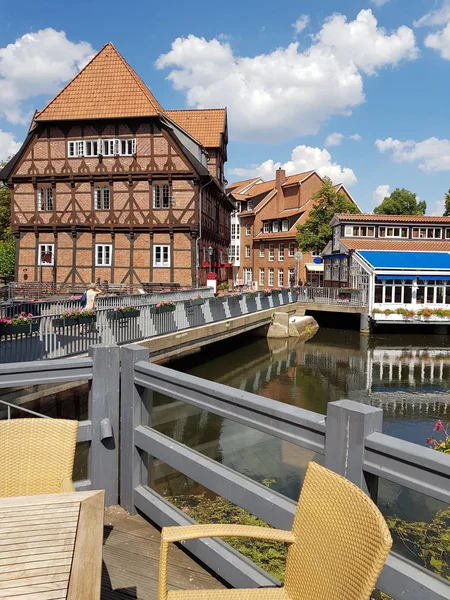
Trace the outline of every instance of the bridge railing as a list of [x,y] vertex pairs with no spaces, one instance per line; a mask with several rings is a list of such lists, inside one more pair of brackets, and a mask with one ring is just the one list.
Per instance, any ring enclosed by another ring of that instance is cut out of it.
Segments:
[[367,294],[367,290],[349,290],[344,288],[318,287],[313,287],[305,286],[299,288],[299,302],[318,304],[329,304],[347,306],[367,306],[368,302]]
[[[114,312],[118,304],[109,304],[110,298],[105,298],[103,305],[100,300],[94,315],[95,322],[72,321],[71,318],[62,320],[58,317],[66,310],[72,310],[79,307],[60,308],[54,313],[33,318],[32,324],[25,328],[24,333],[15,335],[12,330],[4,329],[0,324],[0,362],[14,362],[58,358],[85,353],[92,344],[123,344],[163,335],[228,319],[296,302],[297,291],[287,290],[273,292],[270,296],[245,294],[240,297],[229,295],[216,300],[208,290],[204,290],[209,296],[201,298],[200,290],[190,291],[188,297],[183,299],[181,291],[173,293],[173,300],[167,294],[162,298],[155,294],[150,300],[140,297],[113,299],[115,303],[119,301],[121,306],[134,305],[137,311],[131,316],[124,315],[118,319]],[[161,300],[174,302],[174,306],[169,309],[156,307]],[[194,299],[193,304],[188,298]]]
[[[121,407],[122,421],[120,458],[121,462],[120,502],[129,512],[140,511],[161,526],[192,524],[193,519],[149,486],[153,472],[159,463],[215,493],[274,527],[285,529],[291,528],[296,505],[294,501],[241,474],[191,447],[183,435],[184,444],[152,427],[155,395],[163,394],[177,403],[196,409],[197,418],[213,414],[315,453],[314,459],[351,480],[377,501],[378,479],[382,478],[450,505],[450,462],[445,454],[381,434],[383,410],[348,400],[329,403],[326,417],[315,413],[149,363],[147,349],[132,345],[122,349]],[[413,600],[442,600],[450,598],[450,583],[392,551],[379,579],[377,588],[396,599]],[[235,587],[263,587],[280,583],[220,539],[187,541],[183,544],[204,563]]]

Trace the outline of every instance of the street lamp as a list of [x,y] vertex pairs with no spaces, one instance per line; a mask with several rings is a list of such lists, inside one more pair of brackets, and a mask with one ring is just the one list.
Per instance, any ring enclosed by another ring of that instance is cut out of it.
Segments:
[[208,248],[208,252],[210,259],[209,261],[210,271],[209,271],[211,274],[212,270],[212,258],[213,250],[212,246],[209,246]]

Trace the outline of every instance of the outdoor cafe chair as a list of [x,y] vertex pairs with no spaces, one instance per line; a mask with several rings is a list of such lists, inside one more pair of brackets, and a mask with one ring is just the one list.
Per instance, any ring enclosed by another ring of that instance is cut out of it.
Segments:
[[72,482],[72,476],[78,427],[78,421],[62,419],[42,418],[21,418],[0,421],[0,497],[25,496],[71,492],[75,491]]
[[[291,532],[269,528],[220,524],[183,526],[163,528],[161,534],[160,565],[158,595],[159,600],[369,600],[392,544],[392,539],[385,520],[373,502],[363,491],[346,479],[311,461],[308,468],[298,503]],[[284,587],[279,588],[167,591],[168,543],[186,540],[211,537],[246,537],[285,542],[289,545],[287,558]]]

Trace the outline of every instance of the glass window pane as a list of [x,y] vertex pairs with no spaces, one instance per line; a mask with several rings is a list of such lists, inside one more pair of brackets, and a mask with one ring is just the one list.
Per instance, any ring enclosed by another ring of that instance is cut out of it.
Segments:
[[402,290],[401,286],[395,286],[395,298],[394,302],[397,303],[401,303],[402,301]]
[[405,304],[413,302],[412,301],[412,286],[410,285],[405,285],[404,288],[404,302]]
[[392,302],[393,300],[392,291],[393,293],[393,286],[391,285],[386,285],[385,288],[385,302]]
[[427,286],[426,290],[426,301],[429,303],[433,303],[434,301],[434,290],[435,290],[434,286]]
[[381,285],[376,285],[375,288],[375,302],[377,303],[381,303],[382,301],[382,294],[383,286]]

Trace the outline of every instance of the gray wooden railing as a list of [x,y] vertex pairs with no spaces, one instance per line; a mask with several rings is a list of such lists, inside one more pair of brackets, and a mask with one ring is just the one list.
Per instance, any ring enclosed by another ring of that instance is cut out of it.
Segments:
[[[450,461],[447,455],[381,433],[383,412],[379,409],[347,400],[329,403],[326,416],[268,399],[257,395],[171,370],[148,362],[148,350],[137,345],[92,347],[87,358],[0,365],[0,388],[56,383],[90,381],[88,418],[80,423],[78,441],[89,441],[88,480],[75,483],[78,489],[106,489],[107,504],[120,503],[129,513],[139,511],[161,526],[193,523],[190,517],[150,487],[148,483],[156,459],[275,527],[286,529],[291,527],[296,505],[293,500],[165,435],[153,427],[153,394],[160,393],[180,403],[230,420],[313,452],[329,468],[347,477],[377,500],[378,478],[382,478],[450,505]],[[450,598],[450,583],[392,552],[378,581],[378,587],[396,600],[442,600]],[[253,587],[278,585],[275,579],[220,539],[186,541],[185,546],[207,565],[235,587]]]
[[[121,411],[122,416],[120,497],[122,506],[131,512],[140,511],[161,526],[190,524],[193,520],[147,485],[152,462],[148,457],[159,459],[170,467],[275,527],[286,529],[291,528],[296,505],[294,501],[231,469],[148,426],[152,413],[152,394],[157,393],[244,425],[322,455],[325,466],[345,476],[366,491],[376,502],[379,477],[450,504],[450,458],[430,449],[381,434],[383,410],[348,400],[329,403],[326,417],[315,413],[149,363],[147,349],[132,345],[122,348]],[[442,600],[450,598],[450,583],[392,552],[379,579],[378,588],[398,600]],[[235,587],[272,586],[278,582],[222,541],[214,539],[187,541],[184,545],[201,560]]]
[[[216,301],[208,289],[191,291],[180,291],[164,295],[162,299],[175,301],[175,310],[171,312],[154,313],[155,304],[161,301],[161,296],[157,294],[127,298],[107,298],[99,300],[95,316],[96,320],[95,324],[84,326],[78,324],[70,326],[55,327],[54,321],[65,309],[79,308],[79,304],[69,307],[50,307],[51,313],[32,319],[36,331],[22,335],[11,335],[0,337],[0,362],[15,362],[56,358],[86,353],[92,344],[123,344],[146,339],[220,321],[296,302],[297,292],[293,290],[286,290],[275,292],[270,296],[244,294],[241,299],[230,296],[223,297],[223,302]],[[110,320],[110,312],[117,306],[134,305],[140,312],[138,317],[115,320]],[[187,307],[185,303],[190,298],[195,298],[200,295],[204,298],[204,305]]]

